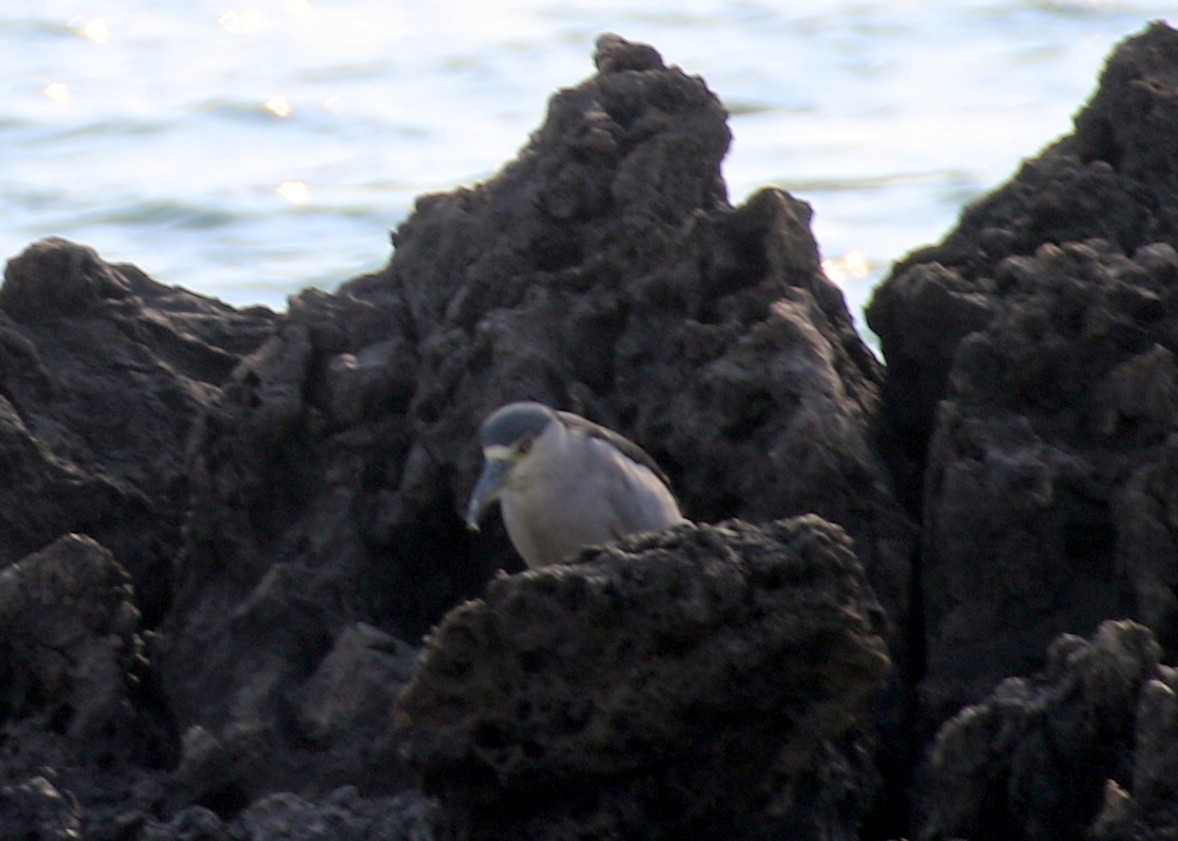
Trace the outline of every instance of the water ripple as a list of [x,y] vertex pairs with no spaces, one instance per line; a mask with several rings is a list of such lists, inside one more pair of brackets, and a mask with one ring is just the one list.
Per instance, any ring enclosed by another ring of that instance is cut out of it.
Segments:
[[206,0],[184,5],[122,0],[82,19],[75,0],[45,0],[0,12],[0,252],[8,256],[49,233],[88,242],[110,259],[134,261],[163,280],[237,302],[281,306],[285,295],[310,284],[331,287],[357,272],[376,269],[388,258],[388,232],[409,214],[417,196],[485,179],[514,157],[544,117],[550,95],[591,75],[593,40],[604,30],[653,43],[671,63],[702,77],[727,106],[734,140],[723,170],[735,201],[769,184],[780,184],[815,205],[815,235],[834,268],[842,265],[850,306],[856,311],[891,260],[944,234],[965,202],[1005,180],[1025,158],[1070,129],[1070,117],[1091,93],[1104,59],[1117,41],[1174,12],[1163,3],[1099,0],[976,0],[959,4],[920,0],[795,0],[713,0],[635,5],[625,0],[528,0],[512,3],[349,0],[316,4],[258,0],[227,19],[228,4]]

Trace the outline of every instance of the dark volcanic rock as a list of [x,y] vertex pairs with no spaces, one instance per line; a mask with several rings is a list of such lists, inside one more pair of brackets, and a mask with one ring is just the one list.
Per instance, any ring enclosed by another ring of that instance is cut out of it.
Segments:
[[[0,503],[0,739],[4,827],[23,837],[54,837],[81,829],[88,839],[124,838],[163,801],[162,769],[177,755],[168,713],[159,707],[143,652],[140,623],[155,625],[170,606],[188,492],[187,445],[192,426],[237,362],[269,333],[275,315],[261,308],[241,312],[211,299],[157,284],[133,266],[105,264],[91,249],[56,239],[36,243],[8,263],[0,293],[0,463],[5,468]],[[21,824],[23,811],[38,815],[36,824]]]
[[51,782],[43,777],[34,777],[23,783],[15,785],[0,785],[0,837],[6,841],[72,841],[83,837],[79,806],[76,801],[60,792]]
[[868,313],[889,363],[882,422],[884,444],[908,503],[923,511],[925,534],[921,578],[928,670],[921,689],[925,726],[931,729],[968,701],[978,700],[1002,677],[1037,670],[1047,643],[1060,632],[1088,634],[1105,618],[1134,617],[1149,626],[1169,651],[1178,641],[1178,458],[1178,363],[1178,146],[1158,139],[1178,130],[1178,33],[1158,23],[1117,50],[1104,73],[1100,90],[1075,121],[1076,131],[1027,164],[1012,182],[964,211],[959,227],[941,245],[910,255],[878,291]]
[[441,800],[440,838],[751,838],[770,830],[799,837],[853,838],[872,797],[872,781],[825,777],[822,789],[807,797],[805,779],[822,774],[822,764],[840,760],[843,771],[854,762],[825,750],[860,724],[860,706],[884,681],[889,663],[879,629],[878,608],[844,531],[812,516],[759,528],[735,520],[718,526],[686,525],[584,553],[578,562],[493,580],[484,598],[453,610],[429,638],[422,671],[398,701],[410,759],[422,772],[427,791]]
[[361,797],[353,787],[342,787],[315,803],[285,792],[270,795],[252,804],[232,820],[224,820],[207,808],[196,806],[183,810],[166,822],[152,821],[144,826],[138,841],[267,841],[272,838],[287,841],[431,841],[432,837],[426,818],[428,804],[417,791],[407,791],[394,797],[370,799]]
[[89,538],[69,535],[0,572],[0,838],[114,838],[141,819],[162,787],[150,778],[173,758],[167,722],[142,685],[147,672],[130,578],[106,550]]
[[1033,255],[1042,244],[1104,239],[1129,254],[1156,241],[1178,246],[1178,147],[1160,140],[1178,132],[1178,104],[1174,74],[1178,59],[1178,32],[1158,22],[1144,34],[1122,44],[1110,58],[1095,96],[1075,119],[1075,132],[1027,163],[1012,181],[965,209],[958,226],[941,244],[915,252],[899,263],[877,291],[867,311],[867,320],[879,337],[889,370],[883,411],[889,426],[896,465],[907,467],[907,498],[918,507],[920,468],[935,422],[936,405],[946,393],[957,348],[963,338],[988,323],[1003,292],[995,276],[1005,258]]
[[0,712],[7,721],[39,715],[73,737],[109,739],[115,729],[128,738],[136,735],[129,699],[137,673],[142,673],[142,642],[138,635],[139,615],[127,574],[114,560],[110,553],[88,538],[70,535],[0,572],[0,647],[5,655],[0,664]]
[[1157,841],[1178,836],[1178,673],[1172,667],[1159,667],[1157,676],[1145,683],[1138,694],[1131,775],[1109,780],[1105,786],[1102,808],[1092,826],[1092,837],[1100,841]]
[[[178,600],[155,650],[168,703],[194,745],[213,745],[209,756],[248,757],[222,803],[247,801],[278,787],[312,798],[347,781],[312,761],[317,752],[340,750],[344,731],[327,732],[301,707],[323,660],[357,621],[381,626],[413,642],[450,607],[480,592],[497,567],[521,567],[500,528],[475,538],[464,529],[459,515],[481,465],[474,433],[487,411],[525,396],[581,412],[640,441],[671,473],[689,516],[703,521],[735,516],[762,521],[814,511],[846,528],[893,622],[896,651],[903,657],[912,528],[893,499],[866,439],[882,371],[855,333],[840,293],[821,273],[807,206],[778,191],[764,191],[740,209],[727,205],[719,165],[730,141],[723,107],[701,80],[664,66],[656,51],[612,36],[599,43],[600,74],[553,97],[546,122],[512,163],[484,186],[424,198],[395,235],[396,252],[385,271],[346,283],[337,294],[303,293],[266,343],[237,367],[197,432],[192,463],[192,496]],[[369,794],[395,793],[405,782],[395,774],[372,774]]]
[[1008,678],[982,703],[967,708],[944,726],[936,741],[921,798],[923,839],[1026,839],[1030,841],[1083,838],[1172,838],[1178,814],[1175,809],[1175,745],[1178,741],[1178,674],[1159,664],[1160,649],[1147,628],[1128,621],[1103,623],[1091,643],[1068,634],[1051,644],[1044,670],[1030,678]]
[[[288,686],[291,663],[301,663],[308,656],[295,648],[301,637],[297,629],[282,637],[276,625],[260,624],[256,615],[244,615],[236,630],[241,647],[250,631],[271,648],[267,656],[242,657],[256,671],[247,675],[233,661],[222,664],[239,688],[238,704],[227,726],[219,729],[192,724],[181,735],[181,758],[172,778],[187,800],[211,806],[227,816],[269,792],[291,790],[316,800],[331,790],[331,783],[355,785],[365,797],[407,788],[414,781],[400,755],[400,743],[390,723],[394,700],[417,668],[418,652],[379,630],[360,624],[343,627],[331,649],[298,687]],[[248,609],[261,611],[282,606],[280,588],[273,604],[250,605]]]
[[8,263],[0,296],[0,462],[5,472],[0,491],[0,567],[72,532],[90,535],[109,548],[134,579],[138,605],[150,625],[158,621],[169,600],[187,493],[185,443],[195,417],[209,402],[235,363],[268,333],[274,315],[265,309],[238,311],[211,299],[155,283],[132,265],[107,265],[90,249],[52,238],[35,244]]
[[926,504],[926,538],[923,571],[929,666],[922,694],[933,714],[949,713],[965,699],[980,697],[1000,676],[1027,673],[1038,666],[1037,647],[1061,631],[1092,631],[1105,617],[1134,616],[1149,625],[1167,647],[1178,641],[1178,565],[1178,522],[1173,501],[1178,499],[1178,342],[1178,254],[1167,244],[1127,257],[1103,243],[1044,246],[1034,258],[1010,258],[999,272],[1005,291],[990,325],[962,341],[930,451]]

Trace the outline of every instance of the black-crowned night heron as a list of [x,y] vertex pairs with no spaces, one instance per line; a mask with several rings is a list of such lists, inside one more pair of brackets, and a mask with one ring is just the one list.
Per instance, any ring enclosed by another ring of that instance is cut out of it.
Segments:
[[486,418],[479,432],[486,464],[469,501],[466,523],[475,530],[486,507],[497,498],[510,540],[530,568],[562,561],[584,546],[605,544],[631,533],[659,530],[685,520],[661,470],[640,447],[618,434],[572,413],[557,411],[537,402],[518,402],[501,407]]

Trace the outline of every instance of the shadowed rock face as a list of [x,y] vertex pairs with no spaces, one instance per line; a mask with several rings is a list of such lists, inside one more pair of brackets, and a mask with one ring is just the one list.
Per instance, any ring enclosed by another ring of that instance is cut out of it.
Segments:
[[[856,334],[840,294],[821,274],[807,206],[778,191],[764,191],[740,209],[727,205],[718,167],[730,141],[725,111],[701,80],[664,66],[653,49],[608,37],[599,45],[599,74],[553,97],[545,123],[500,175],[475,189],[425,197],[395,235],[396,253],[384,272],[350,281],[334,296],[312,291],[297,297],[268,340],[236,368],[195,430],[186,549],[175,607],[153,652],[180,731],[208,732],[229,755],[286,754],[309,738],[296,700],[342,630],[359,621],[383,626],[412,642],[452,606],[480,592],[497,567],[521,568],[499,525],[476,537],[463,529],[460,514],[482,464],[475,431],[489,410],[525,397],[580,412],[637,440],[670,472],[688,517],[708,521],[736,515],[759,522],[813,511],[847,529],[893,621],[891,640],[903,658],[909,560],[915,537],[866,441],[882,371]],[[301,792],[348,782],[272,761],[263,785],[243,784],[231,799],[249,799],[284,783]],[[387,792],[403,782],[388,774]]]
[[1005,291],[990,325],[961,342],[949,394],[941,406],[930,452],[926,497],[926,550],[924,568],[929,654],[924,696],[931,710],[943,715],[983,692],[1001,675],[1025,673],[1035,668],[1047,639],[1061,631],[1090,630],[1109,616],[1133,616],[1148,624],[1169,647],[1178,641],[1174,524],[1168,501],[1178,490],[1174,472],[1178,406],[1178,375],[1168,326],[1177,314],[1178,252],[1166,244],[1143,250],[1131,259],[1100,243],[1042,247],[1035,257],[1008,259],[998,274]]
[[926,732],[1005,676],[1037,670],[1048,642],[1061,631],[1089,635],[1105,618],[1132,617],[1148,625],[1169,650],[1178,640],[1175,448],[1178,412],[1178,250],[1178,147],[1157,139],[1178,128],[1178,33],[1160,24],[1120,48],[1110,61],[1099,92],[1076,119],[1076,132],[1025,165],[1010,183],[966,210],[959,226],[941,245],[910,255],[878,291],[868,312],[890,366],[881,424],[903,497],[922,509],[925,533],[921,575],[928,672],[920,688]]
[[134,687],[128,676],[143,671],[142,642],[137,633],[140,620],[127,574],[115,561],[109,552],[90,539],[71,534],[0,572],[0,621],[5,626],[7,647],[2,669],[4,690],[0,707],[10,717],[43,716],[54,721],[56,727],[76,738],[100,737],[115,727],[133,736],[128,698]]
[[[439,838],[686,837],[749,837],[755,831],[820,831],[832,838],[854,831],[856,814],[823,814],[824,801],[797,797],[805,777],[818,775],[824,747],[857,726],[858,707],[883,684],[889,666],[876,603],[844,532],[817,518],[799,518],[760,528],[736,521],[716,526],[680,526],[658,535],[627,539],[606,550],[586,552],[578,562],[495,579],[483,599],[453,610],[428,639],[423,668],[398,701],[408,756],[445,809]],[[862,814],[871,803],[871,780],[847,780]]]
[[130,577],[109,552],[90,538],[68,535],[0,572],[0,834],[7,838],[62,839],[81,837],[83,828],[115,824],[122,817],[132,824],[147,814],[149,801],[162,796],[161,769],[175,759],[166,716],[156,707],[144,682],[149,676]]
[[905,466],[909,484],[901,487],[914,508],[919,508],[920,470],[935,423],[937,402],[947,393],[957,348],[964,337],[988,324],[1003,290],[996,274],[1006,258],[1033,256],[1041,245],[1103,239],[1127,255],[1156,242],[1178,243],[1178,148],[1160,140],[1178,130],[1173,77],[1178,33],[1158,22],[1144,34],[1121,45],[1110,58],[1094,97],[1075,119],[1075,132],[1026,163],[1010,182],[964,209],[958,227],[940,244],[916,251],[900,262],[877,291],[867,311],[867,321],[880,338],[888,369],[884,415],[894,434],[890,440],[897,468]]
[[90,249],[52,238],[35,244],[8,263],[0,293],[0,462],[4,467],[4,482],[0,484],[0,559],[7,564],[69,532],[87,533],[109,548],[134,578],[138,604],[150,625],[155,625],[168,605],[187,494],[186,440],[192,424],[242,354],[252,350],[269,330],[275,316],[262,308],[240,312],[217,301],[155,283],[133,266],[106,264]]
[[280,839],[284,841],[378,841],[430,841],[432,834],[427,816],[428,804],[411,791],[392,797],[361,797],[354,787],[342,787],[318,799],[309,801],[288,792],[275,793],[261,798],[230,819],[224,819],[206,806],[193,806],[183,809],[168,820],[148,820],[137,837],[142,841],[236,841],[240,839]]
[[[1084,837],[1141,838],[1145,823],[1162,811],[1159,795],[1170,796],[1166,824],[1172,825],[1175,779],[1163,773],[1173,770],[1178,723],[1177,678],[1173,670],[1159,665],[1160,648],[1147,628],[1128,621],[1104,623],[1090,642],[1065,634],[1051,644],[1043,671],[1027,678],[1009,678],[981,703],[963,710],[943,727],[933,747],[922,798],[921,839],[1018,837],[1035,841]],[[1121,788],[1132,780],[1142,799],[1136,801]]]

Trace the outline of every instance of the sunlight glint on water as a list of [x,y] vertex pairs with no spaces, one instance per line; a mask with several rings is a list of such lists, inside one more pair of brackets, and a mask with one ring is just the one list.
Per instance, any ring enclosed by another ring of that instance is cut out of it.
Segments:
[[1095,88],[1097,72],[1115,43],[1169,12],[1161,4],[1125,2],[754,2],[528,2],[432,3],[283,0],[160,4],[137,0],[82,3],[49,0],[8,4],[0,12],[0,246],[6,258],[41,236],[60,235],[94,246],[108,259],[133,261],[157,278],[242,305],[258,302],[281,308],[287,295],[309,284],[328,288],[388,260],[388,231],[407,216],[417,195],[486,179],[513,156],[543,119],[548,96],[591,75],[593,40],[604,30],[651,43],[671,62],[703,77],[730,109],[734,143],[724,169],[734,203],[763,186],[781,186],[814,205],[814,229],[832,278],[843,285],[856,313],[890,264],[909,250],[940,238],[966,202],[992,188],[1070,125],[1070,117]]

